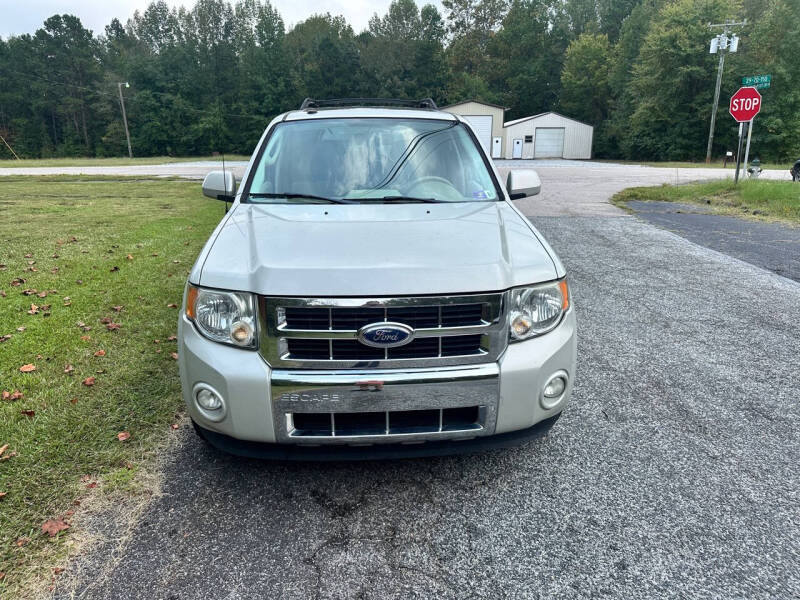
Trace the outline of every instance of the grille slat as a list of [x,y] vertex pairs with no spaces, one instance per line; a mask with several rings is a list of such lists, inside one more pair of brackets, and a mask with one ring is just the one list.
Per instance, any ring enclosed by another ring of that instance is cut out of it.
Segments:
[[468,335],[466,336],[456,336],[419,338],[403,346],[388,349],[368,347],[357,340],[339,340],[313,339],[289,338],[287,342],[289,358],[303,360],[381,360],[387,357],[391,359],[418,358],[434,358],[439,356],[440,339],[442,356],[476,355],[482,352],[480,335]]
[[291,437],[389,436],[396,435],[482,430],[483,424],[479,406],[437,409],[366,412],[353,412],[291,413],[294,430],[290,433]]
[[287,329],[298,330],[327,330],[331,324],[334,330],[357,330],[367,325],[386,320],[405,324],[415,329],[443,327],[474,326],[483,324],[483,303],[470,304],[419,306],[380,308],[337,308],[313,307],[286,307],[285,312],[285,321]]

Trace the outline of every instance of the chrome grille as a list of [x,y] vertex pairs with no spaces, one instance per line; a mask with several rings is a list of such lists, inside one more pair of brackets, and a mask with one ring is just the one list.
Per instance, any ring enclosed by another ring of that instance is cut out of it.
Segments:
[[[496,360],[505,347],[507,336],[504,308],[504,293],[453,296],[382,298],[296,298],[262,297],[260,309],[262,322],[261,353],[268,362],[275,367],[318,368],[370,368],[399,366],[408,367],[478,363]],[[393,348],[373,348],[360,343],[357,338],[359,329],[367,325],[382,322],[402,323],[414,329],[414,339],[406,345]]]

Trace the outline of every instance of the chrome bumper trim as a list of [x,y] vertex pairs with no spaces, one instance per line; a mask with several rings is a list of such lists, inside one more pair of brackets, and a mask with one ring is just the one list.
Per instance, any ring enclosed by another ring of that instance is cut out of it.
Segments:
[[[466,439],[493,434],[495,430],[500,391],[499,366],[496,362],[471,366],[399,370],[304,371],[273,370],[271,377],[272,410],[277,441],[282,443],[322,445],[330,444],[411,443],[421,441],[452,439]],[[359,435],[301,436],[293,435],[292,415],[296,413],[331,413],[390,412],[416,410],[437,410],[480,406],[479,427],[436,432]]]

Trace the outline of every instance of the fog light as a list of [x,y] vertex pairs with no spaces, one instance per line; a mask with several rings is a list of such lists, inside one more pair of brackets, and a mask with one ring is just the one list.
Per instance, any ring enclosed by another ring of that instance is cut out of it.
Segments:
[[541,402],[542,407],[546,409],[552,408],[558,404],[564,395],[568,381],[568,374],[564,371],[559,371],[550,376],[543,388]]
[[225,404],[221,395],[212,388],[206,384],[199,384],[195,387],[194,394],[195,402],[198,409],[203,416],[209,420],[214,421],[221,421],[225,415]]
[[199,406],[206,410],[215,411],[222,408],[222,399],[209,389],[202,389],[197,392],[196,398]]

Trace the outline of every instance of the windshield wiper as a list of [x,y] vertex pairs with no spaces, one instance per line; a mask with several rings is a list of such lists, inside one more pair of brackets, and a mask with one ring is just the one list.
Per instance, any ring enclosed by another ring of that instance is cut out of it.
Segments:
[[365,200],[379,202],[384,202],[388,203],[392,202],[403,203],[447,203],[447,201],[441,200],[434,198],[409,197],[407,196],[393,195],[395,196],[371,197],[365,198]]
[[262,193],[256,192],[254,193],[249,193],[248,197],[258,198],[275,199],[281,198],[290,199],[306,199],[338,204],[354,204],[355,202],[351,200],[333,198],[301,193]]

